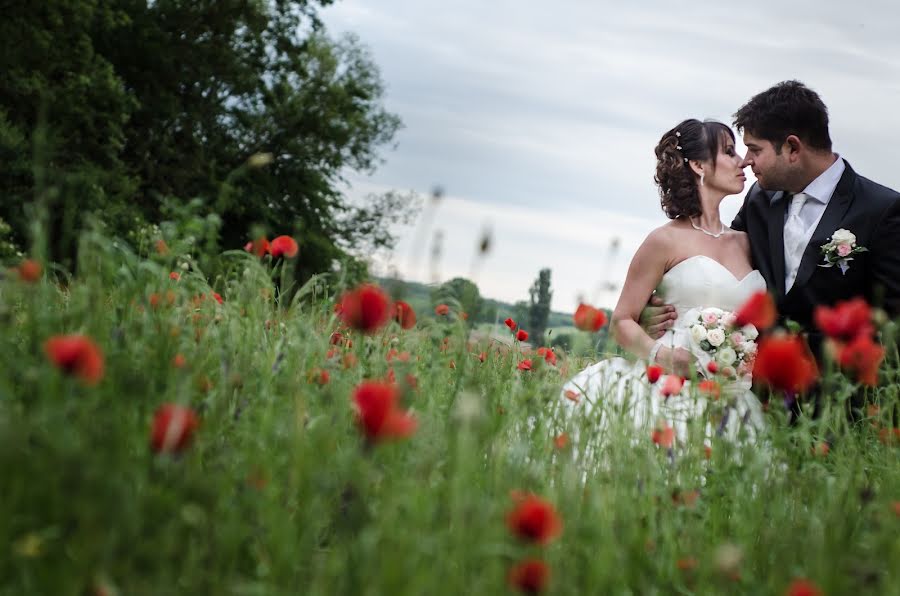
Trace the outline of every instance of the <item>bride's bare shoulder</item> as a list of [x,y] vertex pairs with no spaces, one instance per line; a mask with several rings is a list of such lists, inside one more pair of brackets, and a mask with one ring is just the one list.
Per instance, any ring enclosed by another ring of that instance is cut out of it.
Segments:
[[643,244],[658,249],[665,249],[679,242],[683,231],[680,222],[673,220],[652,230],[645,239]]

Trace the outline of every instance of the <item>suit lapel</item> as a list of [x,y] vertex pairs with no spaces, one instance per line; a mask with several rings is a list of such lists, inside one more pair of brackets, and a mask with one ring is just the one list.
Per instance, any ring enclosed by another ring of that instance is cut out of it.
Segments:
[[822,259],[820,252],[821,246],[828,242],[829,238],[838,227],[851,204],[854,197],[852,190],[855,173],[845,161],[845,171],[840,180],[804,252],[792,289],[805,284],[816,269]]
[[774,281],[779,296],[783,296],[785,292],[785,275],[784,242],[783,238],[786,207],[787,202],[785,193],[779,192],[772,197],[770,207],[767,212],[769,231],[769,252],[772,263]]

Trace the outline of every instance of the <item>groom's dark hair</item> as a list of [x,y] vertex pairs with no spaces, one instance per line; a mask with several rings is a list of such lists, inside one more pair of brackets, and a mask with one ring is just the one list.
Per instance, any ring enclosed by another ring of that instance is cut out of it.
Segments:
[[829,122],[827,108],[817,93],[796,80],[789,80],[777,84],[753,97],[734,114],[734,127],[741,132],[745,130],[754,136],[769,141],[774,145],[776,153],[780,153],[782,145],[789,135],[795,135],[811,148],[831,152],[832,143],[829,133]]

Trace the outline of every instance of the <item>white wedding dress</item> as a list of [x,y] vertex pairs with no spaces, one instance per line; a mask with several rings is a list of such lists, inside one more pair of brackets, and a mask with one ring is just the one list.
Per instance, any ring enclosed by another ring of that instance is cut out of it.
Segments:
[[[634,425],[638,440],[649,440],[654,429],[666,426],[674,428],[675,444],[683,446],[710,441],[714,435],[734,441],[754,441],[763,424],[762,410],[759,401],[750,390],[750,377],[723,385],[720,398],[711,403],[686,381],[681,393],[666,398],[660,392],[665,375],[654,386],[649,383],[646,372],[647,363],[642,360],[635,361],[613,356],[594,364],[581,371],[565,384],[560,398],[571,410],[570,415],[581,419],[579,426],[586,430],[600,431],[615,420]],[[724,265],[709,257],[697,255],[681,261],[664,274],[658,291],[667,303],[675,307],[679,318],[659,341],[666,346],[687,348],[697,355],[699,349],[691,341],[689,328],[699,309],[713,307],[735,312],[753,293],[767,289],[760,271],[754,270],[739,280]]]

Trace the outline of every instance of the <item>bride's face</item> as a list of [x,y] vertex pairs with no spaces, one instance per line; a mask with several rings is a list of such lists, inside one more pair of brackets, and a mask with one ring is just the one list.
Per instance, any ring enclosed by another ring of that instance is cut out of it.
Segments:
[[729,195],[742,192],[746,181],[743,164],[745,159],[736,151],[734,141],[729,137],[724,139],[716,159],[714,172],[709,175],[705,176],[705,184],[722,191]]

